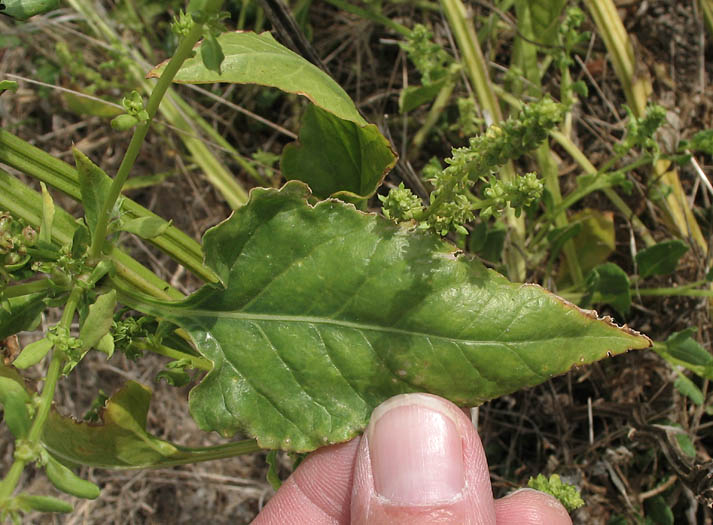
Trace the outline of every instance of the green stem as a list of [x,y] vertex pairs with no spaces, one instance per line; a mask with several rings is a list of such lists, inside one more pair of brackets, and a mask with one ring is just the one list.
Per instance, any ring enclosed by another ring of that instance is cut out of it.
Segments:
[[417,158],[421,148],[431,130],[445,110],[449,100],[455,87],[455,78],[449,77],[446,81],[436,97],[422,126],[415,134],[408,152],[408,157],[412,160]]
[[140,341],[133,344],[134,347],[142,351],[147,351],[168,357],[177,360],[188,360],[193,368],[209,371],[213,369],[213,365],[209,360],[183,352],[173,348],[163,345],[158,345],[143,341]]
[[51,289],[55,286],[50,279],[40,279],[32,282],[6,287],[0,294],[3,299],[7,299],[31,294]]
[[700,8],[703,13],[703,16],[706,28],[709,32],[709,36],[713,36],[713,0],[699,0]]
[[641,296],[674,296],[697,297],[713,297],[713,290],[690,289],[686,286],[682,287],[656,288],[632,290],[632,292],[636,293]]
[[[611,187],[606,187],[601,189],[605,195],[614,205],[631,223],[634,229],[643,240],[647,247],[653,246],[656,242],[648,229],[638,217],[616,192]],[[579,165],[587,174],[594,175],[599,172],[579,148],[568,137],[561,133],[553,130],[550,134],[567,152]]]
[[[50,363],[43,387],[36,413],[27,437],[27,441],[31,448],[38,444],[43,432],[44,426],[50,411],[61,369],[64,354],[55,348]],[[0,484],[0,501],[10,497],[18,484],[22,472],[27,462],[21,459],[16,458],[6,476]],[[70,326],[83,291],[80,286],[75,285],[69,297],[58,325],[68,330]]]
[[183,459],[178,459],[173,462],[170,461],[161,465],[170,466],[188,464],[203,461],[207,461],[228,458],[262,451],[263,449],[257,444],[256,440],[247,439],[236,442],[223,444],[209,447],[196,448],[192,448],[177,446],[177,448],[183,452],[190,453],[190,457]]
[[129,145],[115,177],[104,201],[97,223],[89,253],[90,259],[97,259],[101,253],[104,245],[111,213],[138,155],[150,125],[167,90],[184,61],[192,55],[194,46],[202,36],[203,24],[194,23],[189,32],[181,41],[175,53],[167,65],[153,89],[146,106],[148,120],[137,125]]
[[[631,293],[641,296],[669,296],[692,297],[704,297],[713,298],[713,290],[699,289],[691,288],[694,283],[679,287],[631,289]],[[581,292],[569,292],[562,290],[557,294],[574,303],[579,303],[586,293]],[[593,302],[598,302],[596,295]]]

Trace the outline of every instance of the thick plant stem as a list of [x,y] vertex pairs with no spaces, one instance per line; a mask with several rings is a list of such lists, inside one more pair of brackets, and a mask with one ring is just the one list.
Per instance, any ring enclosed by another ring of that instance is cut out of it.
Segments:
[[[626,95],[627,102],[636,117],[644,117],[649,97],[653,91],[648,72],[638,67],[633,45],[619,16],[613,0],[585,0],[586,5],[609,52],[609,56]],[[669,169],[669,162],[657,161],[650,174],[651,180],[658,180],[672,189],[665,199],[665,208],[670,222],[682,237],[692,239],[705,254],[707,250],[707,243],[691,210],[687,203],[677,172]]]
[[[30,448],[34,448],[40,441],[46,420],[49,414],[54,396],[57,383],[60,375],[63,358],[63,353],[55,347],[45,379],[39,403],[26,440]],[[18,484],[21,474],[28,460],[16,457],[7,475],[0,485],[0,501],[10,497]],[[83,291],[79,285],[75,285],[71,292],[58,325],[68,331]]]
[[[476,93],[479,102],[486,119],[496,124],[502,121],[503,117],[498,100],[490,80],[486,63],[481,50],[474,27],[461,0],[440,0],[462,57],[463,65]],[[504,258],[509,278],[514,281],[524,281],[526,274],[526,263],[523,249],[525,234],[524,216],[516,217],[514,210],[508,208],[506,214],[506,222],[510,228],[509,237],[509,245],[506,249]],[[507,182],[515,181],[516,175],[512,162],[508,162],[500,171],[501,178]]]
[[194,46],[202,36],[203,28],[202,24],[194,23],[189,32],[182,40],[175,53],[167,65],[153,90],[146,106],[148,120],[137,125],[129,145],[108,193],[105,198],[93,237],[89,255],[92,260],[98,258],[103,248],[111,213],[138,155],[150,125],[167,90],[183,62],[192,55]]

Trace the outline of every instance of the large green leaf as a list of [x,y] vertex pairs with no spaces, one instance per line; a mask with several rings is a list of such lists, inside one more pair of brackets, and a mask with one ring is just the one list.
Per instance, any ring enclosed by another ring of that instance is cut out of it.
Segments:
[[126,385],[108,400],[102,412],[102,424],[81,422],[61,415],[55,411],[51,412],[43,434],[42,443],[52,455],[66,464],[78,464],[109,468],[135,468],[162,467],[223,458],[243,453],[254,452],[256,448],[253,442],[235,442],[212,447],[196,448],[183,447],[160,439],[148,433],[145,428],[151,395],[150,389],[130,380]]
[[[308,61],[277,42],[269,32],[258,33],[250,32],[228,32],[220,35],[217,39],[223,51],[225,58],[221,66],[221,73],[207,68],[199,55],[185,61],[173,81],[180,83],[214,83],[219,82],[262,85],[277,88],[285,92],[302,95],[318,106],[342,119],[351,121],[363,126],[367,123],[360,115],[350,97],[331,77]],[[164,62],[150,72],[149,77],[159,77],[167,62]]]
[[315,195],[321,198],[336,196],[344,200],[366,198],[373,194],[383,178],[393,167],[396,161],[396,156],[389,143],[373,124],[361,127],[352,122],[340,119],[314,105],[309,105],[303,118],[298,143],[289,144],[284,148],[281,163],[282,172],[287,180],[302,180],[308,184]]
[[403,228],[381,217],[357,211],[353,206],[332,199],[308,206],[308,190],[302,183],[290,182],[281,190],[253,189],[249,202],[224,223],[208,231],[203,239],[207,262],[226,287],[206,286],[182,302],[169,304],[129,297],[123,299],[136,307],[165,317],[188,331],[200,353],[213,362],[215,367],[190,394],[191,412],[202,428],[230,434],[240,429],[257,438],[262,447],[304,451],[351,438],[365,427],[372,409],[386,398],[401,392],[426,391],[445,396],[459,404],[472,405],[538,383],[570,369],[631,348],[647,348],[649,339],[583,311],[535,285],[514,284],[465,255],[455,255],[453,246],[430,234]]

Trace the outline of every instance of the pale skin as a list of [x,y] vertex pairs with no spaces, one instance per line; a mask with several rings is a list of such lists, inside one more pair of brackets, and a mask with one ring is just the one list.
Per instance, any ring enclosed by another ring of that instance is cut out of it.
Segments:
[[569,514],[556,499],[544,493],[526,489],[497,500],[493,499],[487,462],[479,436],[467,416],[456,406],[442,398],[425,394],[407,394],[392,398],[376,408],[364,435],[346,443],[323,448],[311,454],[289,478],[254,521],[253,525],[387,525],[457,524],[462,525],[572,525]]

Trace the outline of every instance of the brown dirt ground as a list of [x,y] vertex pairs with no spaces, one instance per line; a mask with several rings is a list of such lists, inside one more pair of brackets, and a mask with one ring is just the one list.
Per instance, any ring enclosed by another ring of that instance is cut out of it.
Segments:
[[[707,460],[713,447],[712,418],[700,413],[672,388],[674,372],[652,352],[636,352],[601,362],[550,381],[538,387],[489,402],[479,408],[478,427],[490,458],[495,496],[500,496],[540,472],[557,472],[580,487],[588,505],[574,513],[575,524],[602,524],[618,513],[633,523],[633,511],[674,473],[661,453],[661,442],[653,445],[631,433],[632,426],[668,419],[698,435],[696,446],[701,460]],[[28,523],[86,524],[248,523],[273,493],[265,480],[266,466],[263,453],[226,460],[161,470],[135,471],[82,470],[82,474],[102,486],[102,495],[95,501],[75,500],[76,512],[70,516],[28,515]],[[634,37],[641,66],[653,76],[653,99],[670,110],[672,126],[666,131],[676,140],[713,126],[710,45],[694,3],[670,0],[618,1],[627,28]],[[413,83],[419,79],[396,44],[397,35],[382,27],[334,9],[324,2],[315,2],[309,14],[314,46],[336,79],[347,90],[370,120],[379,124],[400,152],[421,123],[427,108],[398,116],[398,93],[407,77]],[[129,135],[107,132],[107,120],[73,114],[60,94],[23,81],[14,96],[0,98],[0,124],[69,163],[73,142],[111,173],[116,170]],[[149,419],[150,430],[160,437],[193,446],[219,443],[222,439],[199,431],[186,410],[187,388],[176,389],[152,380],[164,359],[152,356],[135,363],[118,354],[109,361],[91,354],[77,371],[61,383],[57,403],[64,411],[81,417],[100,388],[109,393],[130,378],[152,386],[154,393]],[[169,129],[150,137],[135,171],[140,175],[168,171],[175,173],[159,190],[136,190],[129,195],[199,239],[202,232],[228,215],[230,210],[198,171],[181,159],[181,142]],[[578,106],[574,135],[594,164],[608,156],[615,138],[621,136],[624,98],[600,39],[593,37],[585,62],[590,96]],[[699,327],[698,340],[710,349],[711,327],[708,304],[703,298],[635,298],[629,325],[660,341],[672,332],[691,326]],[[52,27],[37,22],[38,38],[29,38],[20,26],[0,19],[0,35],[18,34],[24,45],[0,50],[0,77],[9,73],[38,79],[38,63],[55,60],[54,43],[58,37],[78,46],[72,31],[81,29],[81,18],[68,8]],[[204,116],[246,155],[260,148],[277,153],[289,139],[207,99],[192,97]],[[292,97],[263,101],[255,88],[235,87],[216,91],[294,131],[301,104]],[[126,247],[159,275],[184,291],[194,290],[200,283],[152,247],[127,238]],[[665,494],[681,523],[711,523],[711,511],[696,504],[693,492],[676,482]],[[441,15],[404,2],[384,5],[385,13],[403,23],[428,22],[435,27],[438,40],[451,50]],[[713,227],[710,200],[689,166],[679,171],[687,194],[694,204],[707,239]],[[708,267],[707,258],[691,250],[675,274],[657,279],[656,284],[671,286],[699,279]],[[629,203],[661,241],[671,236],[641,189],[628,198]],[[445,156],[463,138],[446,131],[435,132],[413,164],[417,171],[431,155]],[[611,259],[631,271],[630,228],[624,217],[615,216],[617,250]],[[485,50],[495,63],[508,65],[510,39],[500,38]],[[22,482],[34,493],[53,493],[44,477],[29,471]],[[12,455],[10,433],[0,425],[0,464],[9,465]],[[91,43],[84,44],[84,59],[92,65],[103,61],[101,47]],[[614,211],[610,203],[596,194],[580,206]],[[575,172],[562,153],[563,187]],[[79,212],[76,204],[58,194],[54,197],[71,212]],[[471,3],[477,16],[488,16],[487,2]],[[397,183],[406,166],[401,165],[386,182]],[[241,180],[250,185],[240,169],[226,160]],[[704,171],[711,172],[710,159],[701,159]],[[283,473],[289,472],[289,458],[283,458]],[[69,79],[60,74],[61,85],[69,86]],[[44,371],[39,368],[32,373],[39,379]],[[533,282],[543,277],[533,272]]]

